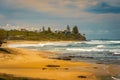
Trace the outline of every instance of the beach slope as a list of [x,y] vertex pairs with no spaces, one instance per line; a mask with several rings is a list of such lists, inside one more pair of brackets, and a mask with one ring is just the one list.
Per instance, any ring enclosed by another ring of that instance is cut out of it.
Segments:
[[[51,80],[98,80],[97,77],[101,76],[105,76],[112,75],[108,70],[108,66],[100,64],[91,63],[83,62],[74,62],[61,60],[49,59],[44,55],[50,54],[54,54],[56,53],[49,52],[37,51],[25,49],[15,48],[1,48],[0,51],[0,73],[13,74],[15,76],[23,77],[36,78]],[[116,72],[113,74],[117,74]],[[118,73],[120,72],[118,71],[117,71]]]

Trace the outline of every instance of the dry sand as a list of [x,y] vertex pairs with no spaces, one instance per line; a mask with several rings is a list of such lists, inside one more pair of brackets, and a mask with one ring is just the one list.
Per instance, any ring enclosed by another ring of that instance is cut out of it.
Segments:
[[[115,66],[111,65],[110,66],[108,65],[99,64],[83,62],[74,62],[61,60],[49,59],[44,55],[50,54],[54,54],[50,52],[37,51],[25,49],[13,48],[8,48],[6,47],[4,48],[11,52],[10,53],[10,54],[5,53],[1,51],[0,54],[0,73],[14,74],[15,76],[26,77],[38,78],[54,80],[98,80],[97,77],[98,76],[102,76],[113,75],[119,73],[120,73],[120,67],[118,66],[117,65],[117,70],[116,68],[114,69]],[[28,42],[30,41],[25,41],[23,42],[20,43],[30,43]],[[37,42],[30,42],[31,43],[39,43]],[[8,42],[11,43],[13,42]],[[115,71],[112,71],[113,70]]]

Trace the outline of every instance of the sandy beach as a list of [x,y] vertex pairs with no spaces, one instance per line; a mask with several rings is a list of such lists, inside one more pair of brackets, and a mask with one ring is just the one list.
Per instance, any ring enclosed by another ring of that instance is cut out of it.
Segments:
[[[99,77],[104,76],[108,76],[115,75],[119,73],[120,73],[120,66],[116,65],[108,65],[92,63],[84,62],[76,62],[60,60],[52,59],[47,58],[45,55],[50,54],[55,54],[55,53],[44,51],[40,51],[32,50],[17,48],[8,48],[6,45],[14,43],[29,43],[27,44],[34,43],[40,43],[37,41],[15,41],[7,41],[9,42],[2,47],[2,48],[6,50],[4,50],[0,51],[0,73],[13,74],[14,76],[25,77],[38,78],[42,79],[55,80],[99,80],[98,76]],[[7,50],[8,52],[8,53],[6,52]]]

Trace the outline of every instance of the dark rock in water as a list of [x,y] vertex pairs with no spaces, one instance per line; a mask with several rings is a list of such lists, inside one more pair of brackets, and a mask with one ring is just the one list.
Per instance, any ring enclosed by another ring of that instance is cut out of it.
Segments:
[[120,60],[97,60],[96,63],[99,64],[115,64],[120,65]]
[[63,57],[62,60],[71,60],[71,58],[69,57]]
[[59,58],[55,58],[53,59],[64,60],[71,60],[71,58],[69,57],[57,57]]
[[71,58],[65,57],[59,57],[57,58],[53,58],[51,59],[63,60],[71,60]]
[[60,65],[45,65],[48,67],[60,67]]
[[69,58],[75,58],[75,56],[69,56]]
[[10,54],[11,53],[8,49],[2,48],[0,48],[0,52],[6,53]]
[[98,64],[104,64],[101,62],[95,62]]
[[87,57],[85,58],[94,59],[94,57],[93,57]]
[[120,54],[113,54],[113,56],[120,56]]

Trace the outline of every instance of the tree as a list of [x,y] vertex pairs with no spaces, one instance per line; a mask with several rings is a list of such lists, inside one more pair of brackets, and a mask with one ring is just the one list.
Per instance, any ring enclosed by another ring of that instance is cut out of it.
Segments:
[[26,36],[29,36],[29,32],[27,30],[26,32]]
[[45,31],[45,29],[43,25],[42,30],[44,33]]
[[68,24],[67,26],[67,31],[69,31],[70,33],[70,28]]
[[72,30],[73,35],[74,34],[78,34],[79,32],[78,27],[76,26],[74,26]]
[[51,33],[52,32],[50,27],[48,27],[48,32]]

